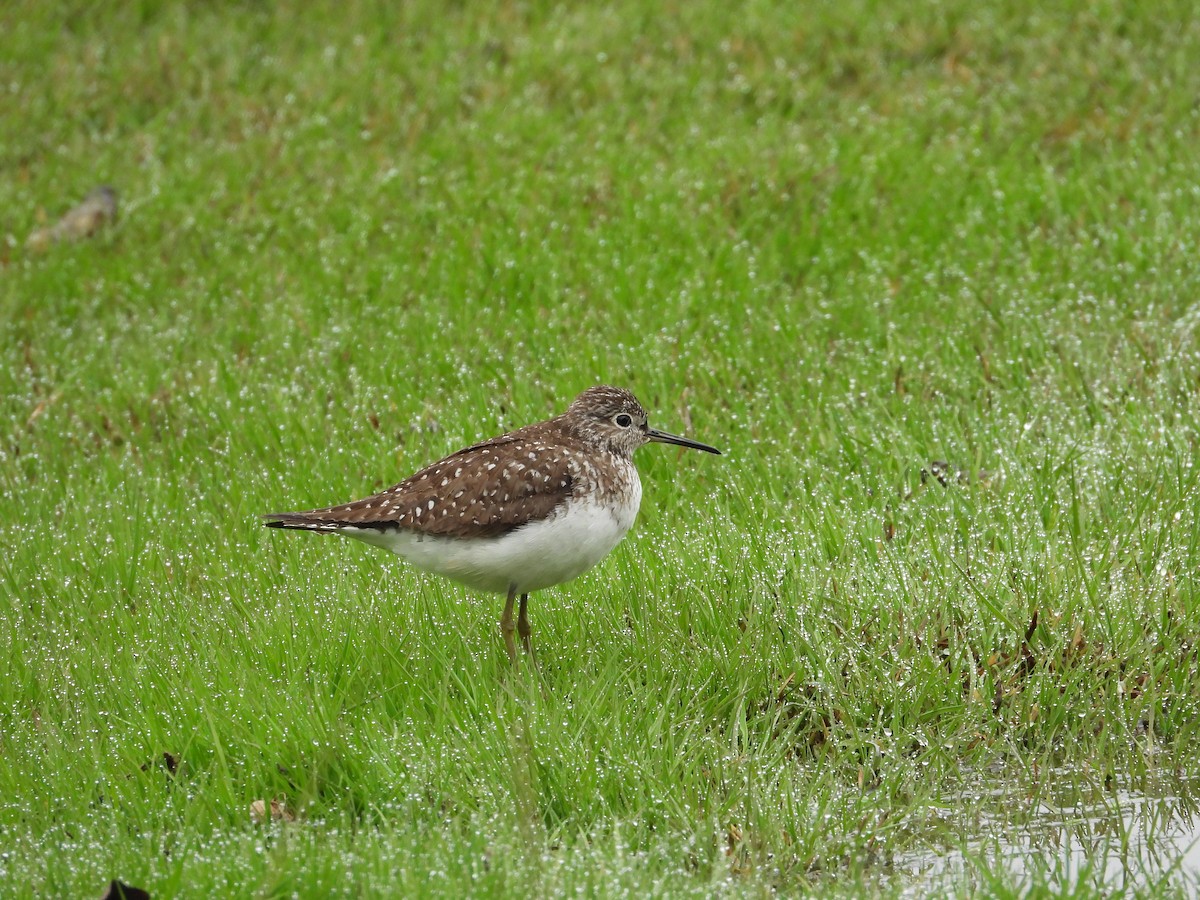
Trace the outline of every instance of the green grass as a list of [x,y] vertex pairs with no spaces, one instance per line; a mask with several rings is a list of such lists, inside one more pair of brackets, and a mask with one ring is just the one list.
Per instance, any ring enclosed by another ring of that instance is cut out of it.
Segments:
[[[1099,895],[1122,816],[1069,872],[1051,847],[1015,871],[991,842],[1020,841],[1047,797],[1134,793],[1168,802],[1172,822],[1193,821],[1200,760],[1200,522],[1200,266],[1200,25],[1189,3],[848,3],[832,5],[460,4],[5,4],[0,15],[0,523],[0,894],[90,897],[115,876],[160,896],[864,894]],[[580,389],[602,380],[634,389],[658,425],[723,447],[721,458],[651,447],[638,454],[646,494],[636,531],[593,573],[532,598],[541,677],[511,674],[495,624],[502,606],[356,543],[268,532],[256,514],[360,497],[475,439],[558,412]],[[89,241],[29,253],[25,237],[105,181],[122,194],[119,224]],[[1129,889],[1187,897],[1200,876],[1168,855],[1131,863]],[[273,798],[295,819],[256,824],[249,806]],[[899,864],[965,849],[953,873]],[[970,477],[922,478],[940,460]]]

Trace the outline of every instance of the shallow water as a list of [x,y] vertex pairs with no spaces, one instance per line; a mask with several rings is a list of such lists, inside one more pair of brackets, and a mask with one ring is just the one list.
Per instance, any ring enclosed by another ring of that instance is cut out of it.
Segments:
[[1070,889],[1084,884],[1106,891],[1146,890],[1168,886],[1200,888],[1200,778],[1158,777],[1123,782],[1096,774],[1056,769],[1023,784],[991,785],[961,792],[955,804],[930,810],[931,818],[942,820],[961,840],[943,850],[899,853],[891,861],[891,877],[904,886],[904,896],[923,896],[935,885],[967,887],[987,880],[988,873],[1003,874],[1027,886],[1052,885]]

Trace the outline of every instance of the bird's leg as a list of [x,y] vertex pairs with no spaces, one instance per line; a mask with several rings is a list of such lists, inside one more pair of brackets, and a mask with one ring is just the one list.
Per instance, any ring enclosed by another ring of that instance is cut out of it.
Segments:
[[523,593],[520,598],[517,628],[522,640],[523,647],[525,651],[536,664],[536,658],[533,651],[531,640],[531,625],[529,621],[527,611],[529,593]]
[[[511,586],[507,594],[507,600],[500,621],[500,628],[510,660],[514,667],[517,665],[517,656],[513,632],[516,626],[513,620],[513,609],[516,592],[515,586]],[[522,600],[522,610],[524,607],[524,600]]]

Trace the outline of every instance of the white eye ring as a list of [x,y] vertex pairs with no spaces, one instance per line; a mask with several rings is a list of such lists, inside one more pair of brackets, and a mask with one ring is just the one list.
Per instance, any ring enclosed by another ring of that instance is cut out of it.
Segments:
[[632,417],[627,414],[621,413],[614,417],[614,423],[621,427],[630,427],[633,423]]

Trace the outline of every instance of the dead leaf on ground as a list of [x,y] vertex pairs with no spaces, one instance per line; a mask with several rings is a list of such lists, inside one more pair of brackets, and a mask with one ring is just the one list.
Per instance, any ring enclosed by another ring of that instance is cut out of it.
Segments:
[[94,235],[98,230],[114,221],[117,215],[117,191],[109,185],[102,185],[91,191],[83,201],[71,209],[57,222],[53,225],[35,229],[27,240],[26,245],[30,250],[39,251],[59,242],[77,240]]
[[295,814],[287,808],[286,801],[281,799],[272,799],[268,802],[259,798],[250,804],[250,817],[255,824],[261,824],[269,820],[290,822],[295,820]]

